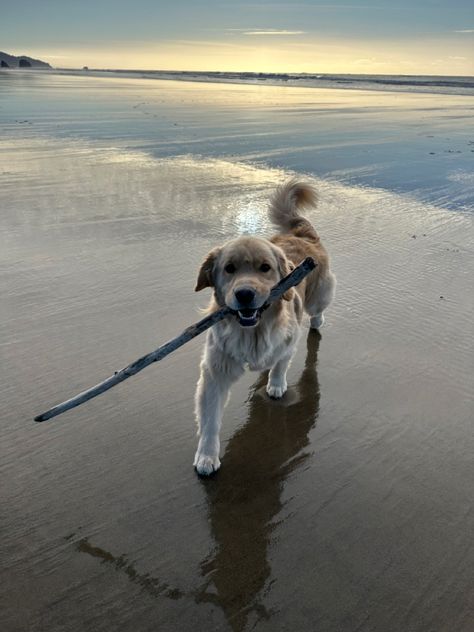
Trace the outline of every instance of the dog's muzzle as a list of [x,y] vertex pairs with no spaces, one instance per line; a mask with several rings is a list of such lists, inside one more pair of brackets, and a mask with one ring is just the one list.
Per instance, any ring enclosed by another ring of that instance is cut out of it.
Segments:
[[257,294],[253,288],[246,286],[242,286],[234,290],[234,295],[238,306],[235,312],[240,325],[244,327],[253,327],[258,323],[261,313],[261,308],[255,308],[254,303]]

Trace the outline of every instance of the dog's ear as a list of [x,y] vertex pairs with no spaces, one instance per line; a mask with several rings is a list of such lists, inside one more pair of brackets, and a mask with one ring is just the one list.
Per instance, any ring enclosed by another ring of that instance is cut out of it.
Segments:
[[216,248],[210,251],[201,265],[198,275],[195,291],[197,292],[207,287],[214,287],[213,270],[216,259],[220,251],[220,248]]
[[[274,251],[278,261],[278,265],[281,278],[286,277],[293,270],[295,266],[290,262],[281,248],[274,246]],[[282,298],[287,301],[291,301],[294,297],[294,288],[290,288],[288,291],[283,294]]]

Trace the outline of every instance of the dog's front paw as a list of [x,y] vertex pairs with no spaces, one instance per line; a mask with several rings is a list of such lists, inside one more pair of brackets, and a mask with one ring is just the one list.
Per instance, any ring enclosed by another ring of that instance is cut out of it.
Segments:
[[287,385],[286,381],[281,383],[276,384],[272,384],[268,383],[266,389],[268,396],[273,399],[281,399],[287,390]]
[[197,472],[201,476],[208,476],[217,471],[220,467],[220,461],[218,456],[209,456],[202,454],[198,451],[195,456],[194,462],[194,466]]
[[323,326],[325,321],[324,315],[321,311],[321,313],[315,315],[311,317],[310,322],[310,327],[313,329],[318,330]]

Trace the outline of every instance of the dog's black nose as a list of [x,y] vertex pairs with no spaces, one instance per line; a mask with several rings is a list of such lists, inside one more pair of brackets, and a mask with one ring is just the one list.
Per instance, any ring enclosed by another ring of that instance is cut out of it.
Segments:
[[251,304],[254,299],[255,295],[254,290],[246,288],[242,288],[235,291],[235,296],[241,306],[247,306]]

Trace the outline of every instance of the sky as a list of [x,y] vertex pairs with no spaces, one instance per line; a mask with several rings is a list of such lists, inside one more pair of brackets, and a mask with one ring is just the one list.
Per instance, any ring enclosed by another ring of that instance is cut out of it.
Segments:
[[234,0],[22,0],[18,3],[0,0],[0,50],[14,54],[24,54],[46,60],[54,67],[75,68],[86,66],[94,68],[275,72],[463,75],[474,75],[474,2],[470,0],[339,0],[335,1]]

